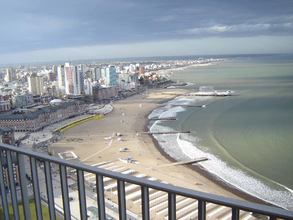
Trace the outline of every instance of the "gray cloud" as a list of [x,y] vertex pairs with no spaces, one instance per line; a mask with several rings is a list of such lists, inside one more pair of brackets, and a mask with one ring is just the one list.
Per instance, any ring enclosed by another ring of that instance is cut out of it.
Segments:
[[293,18],[293,1],[289,0],[278,1],[274,0],[241,0],[235,1],[221,0],[150,0],[146,1],[140,0],[52,0],[48,1],[36,0],[20,0],[0,1],[0,25],[1,29],[0,42],[0,54],[12,53],[36,50],[70,47],[78,47],[102,44],[126,44],[144,42],[198,38],[198,39],[215,36],[222,37],[293,36],[292,24]]

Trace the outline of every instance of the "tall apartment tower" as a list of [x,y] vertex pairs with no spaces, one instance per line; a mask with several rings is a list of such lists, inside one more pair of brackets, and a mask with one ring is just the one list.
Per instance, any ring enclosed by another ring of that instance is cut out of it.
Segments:
[[93,80],[96,81],[100,80],[102,76],[101,72],[101,68],[100,67],[96,67],[94,70],[94,74],[92,75],[94,75]]
[[52,71],[53,73],[57,73],[57,71],[58,67],[56,65],[52,65]]
[[6,72],[4,79],[6,82],[10,82],[16,79],[16,74],[14,69],[12,68],[8,68],[7,67]]
[[64,88],[65,90],[65,76],[64,69],[64,65],[59,65],[57,68],[57,74],[58,88],[63,90]]
[[106,86],[113,86],[117,85],[117,81],[118,77],[115,66],[108,66],[105,70],[105,82]]
[[65,93],[68,95],[81,95],[84,91],[84,66],[82,65],[74,66],[69,63],[65,63],[64,67],[65,79]]
[[77,73],[76,77],[76,81],[77,93],[80,94],[84,94],[84,80],[85,68],[84,64],[79,64],[76,68],[76,73]]
[[43,78],[42,76],[38,76],[36,73],[32,73],[28,78],[29,91],[34,95],[42,95],[43,91]]

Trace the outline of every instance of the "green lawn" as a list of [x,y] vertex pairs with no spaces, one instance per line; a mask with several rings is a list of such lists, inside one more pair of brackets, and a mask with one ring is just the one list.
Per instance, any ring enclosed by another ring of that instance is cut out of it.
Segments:
[[[31,218],[32,220],[36,220],[35,207],[34,200],[30,201],[30,208]],[[43,219],[50,219],[49,216],[49,212],[48,207],[47,207],[44,205],[42,205],[42,209]],[[21,204],[19,204],[18,209],[19,207],[20,219],[23,220],[24,220],[23,205]],[[13,216],[13,212],[12,205],[9,206],[9,211],[10,219],[14,219]],[[0,209],[0,219],[2,219],[3,215],[3,211],[1,207]],[[61,219],[58,215],[57,218],[58,220],[62,220]]]

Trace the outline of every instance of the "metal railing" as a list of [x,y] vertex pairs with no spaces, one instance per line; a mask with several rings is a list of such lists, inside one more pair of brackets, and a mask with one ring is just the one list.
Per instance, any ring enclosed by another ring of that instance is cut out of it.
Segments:
[[[206,219],[207,203],[211,203],[231,208],[231,218],[234,220],[240,219],[240,211],[250,212],[266,216],[270,219],[293,219],[293,212],[276,207],[252,203],[201,192],[132,176],[87,165],[81,163],[63,160],[55,157],[36,152],[23,148],[0,144],[0,155],[1,159],[0,164],[0,177],[1,207],[3,216],[0,216],[0,219],[9,220],[9,207],[12,207],[14,220],[20,219],[20,210],[17,204],[21,203],[23,208],[22,212],[26,220],[31,218],[32,214],[30,210],[30,206],[31,198],[34,202],[34,215],[39,219],[43,219],[42,210],[42,201],[43,200],[41,189],[45,183],[46,195],[46,201],[50,219],[56,219],[57,208],[55,203],[52,170],[56,170],[60,179],[63,215],[64,219],[72,219],[68,183],[68,170],[76,170],[76,177],[80,215],[80,219],[88,219],[87,200],[87,188],[85,181],[84,173],[87,172],[95,175],[96,191],[96,204],[98,208],[98,215],[99,219],[107,219],[104,183],[103,179],[107,177],[114,179],[117,183],[117,194],[118,206],[117,215],[121,220],[128,219],[127,214],[127,209],[125,185],[127,183],[138,185],[141,191],[140,199],[141,201],[141,218],[145,220],[152,218],[150,212],[150,189],[161,191],[167,193],[168,209],[168,219],[176,219],[176,196],[181,196],[195,200],[194,206],[198,207],[196,215],[198,219]],[[42,164],[44,175],[44,183],[40,185],[40,164]],[[29,194],[31,187],[32,195]],[[16,173],[15,169],[19,170]]]

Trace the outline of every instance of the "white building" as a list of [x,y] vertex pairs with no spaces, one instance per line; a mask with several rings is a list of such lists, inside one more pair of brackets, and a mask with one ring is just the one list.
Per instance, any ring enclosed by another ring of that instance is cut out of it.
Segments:
[[117,85],[118,77],[115,67],[116,66],[107,66],[109,67],[105,68],[105,86],[108,87],[114,86]]
[[93,94],[93,86],[98,84],[96,83],[98,82],[92,82],[91,79],[85,79],[84,82],[84,91],[85,95],[89,95],[92,96]]
[[16,74],[14,70],[15,69],[9,68],[8,69],[7,67],[6,72],[4,79],[6,82],[10,82],[16,79]]
[[65,88],[65,76],[64,69],[64,65],[59,65],[57,68],[57,75],[58,87],[60,90],[64,90]]
[[84,65],[80,65],[76,66],[72,65],[69,63],[65,63],[64,67],[65,79],[65,93],[68,95],[81,95],[84,91]]
[[42,95],[43,93],[43,78],[42,76],[38,76],[36,73],[32,73],[28,78],[28,84],[30,93],[32,93],[34,95]]

